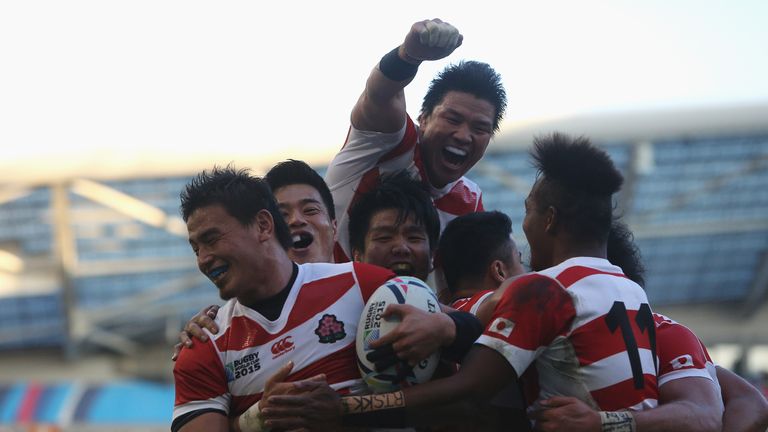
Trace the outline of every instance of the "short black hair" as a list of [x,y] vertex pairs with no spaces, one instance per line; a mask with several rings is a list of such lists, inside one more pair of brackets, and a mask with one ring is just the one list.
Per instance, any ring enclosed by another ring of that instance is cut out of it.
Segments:
[[606,242],[613,218],[612,212],[613,206],[612,195],[620,190],[624,179],[606,152],[596,147],[585,137],[572,138],[565,134],[555,133],[535,138],[532,156],[538,175],[539,188],[536,195],[539,212],[550,206],[555,207],[566,230],[577,239],[597,239]]
[[439,259],[439,265],[443,271],[449,292],[455,292],[459,281],[465,278],[479,278],[483,276],[488,265],[495,260],[509,261],[512,255],[512,226],[510,218],[504,213],[497,211],[488,211],[465,214],[454,219],[448,223],[441,235],[437,252]]
[[437,105],[441,103],[447,93],[451,91],[465,92],[490,103],[495,107],[495,117],[493,123],[493,132],[498,131],[500,122],[504,115],[507,104],[506,92],[502,84],[500,75],[488,64],[475,61],[462,61],[456,64],[449,65],[432,80],[422,103],[421,116],[429,116]]
[[392,174],[381,176],[375,187],[361,194],[351,206],[349,212],[349,231],[350,243],[352,250],[365,251],[365,238],[370,226],[371,219],[376,212],[389,209],[394,209],[398,210],[397,225],[403,222],[411,215],[417,224],[421,224],[425,227],[431,251],[436,248],[440,230],[440,220],[433,202],[424,185],[419,181],[415,179],[406,171],[402,170]]
[[244,226],[248,227],[254,223],[257,213],[264,209],[269,211],[274,221],[276,237],[282,246],[287,250],[292,244],[290,231],[284,219],[279,212],[277,204],[268,183],[262,179],[251,175],[247,169],[237,169],[231,165],[224,167],[215,166],[209,171],[205,170],[196,175],[184,188],[180,194],[181,204],[180,209],[183,220],[187,222],[192,213],[200,208],[213,205],[221,205],[227,212]]
[[312,168],[305,162],[299,160],[289,159],[273,166],[266,174],[264,178],[274,192],[283,187],[298,184],[305,184],[317,190],[326,207],[331,220],[335,220],[335,209],[332,195],[324,179]]
[[625,276],[635,282],[643,288],[645,285],[645,269],[640,250],[634,241],[634,235],[625,223],[619,220],[613,220],[609,234],[607,244],[607,258],[613,264],[622,268]]

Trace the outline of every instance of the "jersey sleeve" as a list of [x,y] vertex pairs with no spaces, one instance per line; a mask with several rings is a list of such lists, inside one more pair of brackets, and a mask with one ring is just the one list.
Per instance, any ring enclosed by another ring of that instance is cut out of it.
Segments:
[[387,281],[396,276],[391,270],[381,267],[369,264],[355,262],[353,264],[354,270],[361,292],[364,302],[367,302],[375,290]]
[[473,295],[472,297],[459,299],[453,302],[450,306],[455,309],[461,311],[468,312],[476,315],[479,307],[494,291],[490,290],[483,290]]
[[227,376],[209,334],[209,340],[205,342],[196,341],[192,347],[183,348],[174,366],[175,400],[173,415],[174,419],[180,418],[196,411],[222,411],[226,416],[229,412],[230,396],[227,384]]
[[347,261],[351,254],[348,229],[348,211],[356,197],[374,187],[381,174],[408,168],[413,162],[413,152],[416,146],[418,135],[415,125],[408,116],[405,125],[400,131],[393,133],[384,133],[358,130],[351,127],[345,144],[332,160],[326,172],[325,179],[333,197],[338,226],[338,238],[335,259],[339,262]]
[[682,378],[693,377],[712,378],[707,368],[708,354],[702,343],[694,333],[684,325],[675,322],[665,321],[657,325],[657,350],[659,361],[658,383],[659,387],[671,381]]
[[496,307],[490,322],[476,343],[484,345],[498,352],[504,356],[520,377],[542,350],[558,336],[567,333],[576,314],[572,299],[565,289],[553,279],[539,274],[534,273],[516,279],[510,283]]

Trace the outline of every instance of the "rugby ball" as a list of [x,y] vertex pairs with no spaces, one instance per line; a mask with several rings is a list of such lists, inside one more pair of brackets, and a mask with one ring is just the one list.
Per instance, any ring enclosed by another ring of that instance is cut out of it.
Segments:
[[396,315],[391,315],[385,319],[381,316],[389,304],[407,304],[431,313],[436,313],[440,312],[439,302],[431,288],[418,278],[405,276],[390,279],[374,291],[364,307],[357,330],[356,339],[356,348],[358,364],[363,380],[374,393],[382,393],[425,382],[431,378],[439,361],[439,352],[434,353],[414,367],[409,366],[403,362],[392,366],[382,371],[376,371],[374,363],[366,359],[366,355],[372,351],[369,344],[385,335],[397,326],[402,318]]

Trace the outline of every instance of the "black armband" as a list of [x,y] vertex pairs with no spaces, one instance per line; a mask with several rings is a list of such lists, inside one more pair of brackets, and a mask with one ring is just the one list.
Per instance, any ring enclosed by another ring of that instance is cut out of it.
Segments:
[[461,311],[454,311],[447,314],[454,322],[456,329],[456,334],[453,343],[442,350],[443,358],[459,362],[468,352],[474,343],[483,331],[483,326],[479,319],[474,315],[470,313]]
[[379,69],[386,78],[395,81],[404,81],[414,77],[418,69],[418,65],[410,63],[399,57],[399,46],[382,57],[379,63]]

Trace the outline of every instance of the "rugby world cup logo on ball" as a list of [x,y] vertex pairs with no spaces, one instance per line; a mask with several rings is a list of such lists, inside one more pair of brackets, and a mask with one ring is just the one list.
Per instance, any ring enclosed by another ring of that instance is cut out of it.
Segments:
[[357,330],[356,339],[356,348],[359,368],[364,381],[372,391],[377,393],[388,392],[404,387],[428,381],[432,376],[439,360],[439,353],[435,353],[412,368],[403,361],[380,371],[375,370],[374,362],[367,360],[366,355],[371,352],[370,343],[385,335],[400,323],[400,316],[392,315],[384,319],[382,315],[389,304],[407,304],[431,313],[439,313],[439,303],[434,293],[424,282],[417,278],[404,276],[391,279],[376,289],[364,307]]

